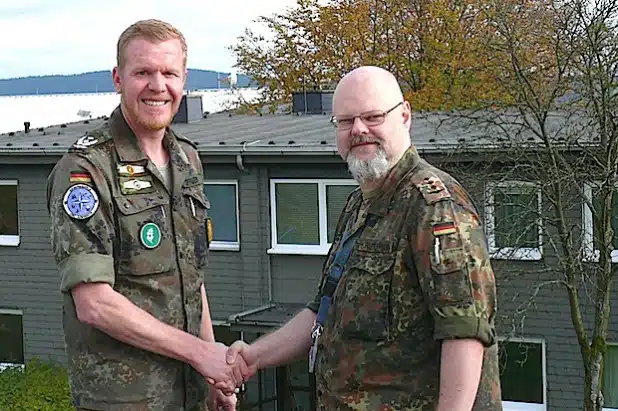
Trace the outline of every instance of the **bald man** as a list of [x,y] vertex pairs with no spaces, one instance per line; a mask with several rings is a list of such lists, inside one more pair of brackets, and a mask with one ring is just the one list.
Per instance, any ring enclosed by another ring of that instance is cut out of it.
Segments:
[[298,314],[281,328],[249,345],[237,341],[228,350],[228,360],[231,364],[239,353],[255,369],[283,365],[308,354],[310,371],[315,372],[318,410],[502,411],[495,328],[496,294],[495,280],[478,214],[469,195],[453,177],[422,160],[410,140],[411,110],[393,74],[378,67],[360,67],[341,79],[334,93],[332,121],[336,128],[337,149],[360,188],[350,195],[338,223],[334,240],[323,267],[323,274],[315,298]]

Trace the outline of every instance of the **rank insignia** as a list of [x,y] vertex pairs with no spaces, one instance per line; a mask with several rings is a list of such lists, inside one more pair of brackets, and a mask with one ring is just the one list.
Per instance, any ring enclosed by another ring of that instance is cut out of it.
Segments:
[[99,141],[96,137],[90,135],[86,135],[81,137],[73,144],[73,147],[83,149],[95,144]]
[[63,206],[65,211],[70,217],[81,220],[86,219],[94,215],[98,208],[99,204],[99,199],[95,190],[89,186],[82,184],[75,184],[68,188],[63,199]]

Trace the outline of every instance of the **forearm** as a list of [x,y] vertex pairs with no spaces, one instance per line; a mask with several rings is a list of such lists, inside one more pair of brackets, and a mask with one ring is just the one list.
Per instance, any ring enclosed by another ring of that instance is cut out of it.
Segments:
[[311,330],[317,315],[308,309],[304,309],[282,327],[274,332],[267,335],[259,339],[251,345],[259,360],[259,367],[262,368],[274,367],[289,363],[303,355],[307,355],[311,344]]
[[440,379],[440,389],[439,402],[437,411],[470,411],[474,403],[478,389],[482,368],[484,349],[483,345],[477,340],[473,339],[462,339],[454,340],[444,340],[442,344]]
[[81,300],[78,306],[78,315],[81,321],[101,330],[114,338],[130,345],[181,361],[192,364],[197,337],[164,323],[135,305],[129,300],[106,284],[89,284],[89,286],[96,286],[96,290],[89,291],[87,295],[77,297]]
[[214,331],[210,314],[208,301],[204,284],[200,288],[201,297],[202,301],[202,315],[200,332],[200,336],[203,340],[211,342],[216,342],[215,338]]

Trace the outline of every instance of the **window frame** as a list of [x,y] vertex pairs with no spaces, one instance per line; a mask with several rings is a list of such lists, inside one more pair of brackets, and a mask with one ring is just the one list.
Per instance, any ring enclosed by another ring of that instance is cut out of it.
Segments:
[[502,403],[504,411],[547,411],[548,406],[547,363],[546,350],[547,346],[545,338],[515,337],[497,337],[498,343],[518,343],[541,344],[541,357],[543,402],[542,404],[513,401],[508,401],[502,400]]
[[[618,408],[612,408],[604,407],[603,406],[602,411],[618,411]],[[618,342],[609,342],[605,344],[608,346],[617,347],[618,347]]]
[[[540,261],[543,257],[543,230],[542,207],[542,194],[539,185],[535,182],[512,180],[513,181],[495,182],[490,182],[486,183],[485,192],[485,203],[484,205],[486,234],[489,254],[492,259],[530,261]],[[496,247],[494,230],[495,224],[495,216],[494,189],[507,188],[527,187],[536,188],[537,197],[538,215],[537,223],[538,227],[538,240],[539,246],[534,248],[530,247]]]
[[[592,212],[588,204],[593,202],[592,191],[593,186],[598,186],[599,182],[585,182],[583,188],[584,201],[582,201],[582,220],[583,242],[582,246],[583,256],[583,260],[587,262],[599,262],[600,251],[594,248],[594,226]],[[612,263],[618,263],[618,249],[616,249],[611,251],[610,257]],[[618,186],[617,184],[615,195],[618,195]]]
[[0,247],[16,247],[20,245],[20,238],[21,226],[20,221],[19,198],[19,181],[16,179],[0,179],[0,186],[16,186],[16,201],[17,235],[4,235],[0,234]]
[[0,361],[0,372],[5,370],[9,368],[16,368],[24,370],[25,366],[25,349],[24,326],[24,315],[23,310],[19,309],[0,308],[0,314],[17,315],[21,317],[22,329],[21,341],[22,343],[22,349],[24,352],[24,363],[16,363],[4,362]]
[[[327,186],[338,185],[346,185],[358,187],[358,183],[353,179],[302,179],[274,178],[269,181],[271,229],[271,246],[267,251],[268,254],[309,255],[327,255],[332,243],[328,243],[328,231],[326,189]],[[276,197],[275,192],[276,184],[317,184],[318,200],[318,232],[320,241],[320,245],[294,244],[277,244],[277,220]]]
[[[203,185],[204,193],[206,189],[206,185],[233,185],[235,190],[235,203],[236,211],[235,209],[236,227],[236,237],[237,241],[233,242],[227,241],[217,241],[213,240],[210,244],[209,250],[214,251],[240,251],[240,216],[239,195],[238,180],[230,179],[218,179],[216,180],[204,180]],[[215,224],[214,220],[212,224]]]

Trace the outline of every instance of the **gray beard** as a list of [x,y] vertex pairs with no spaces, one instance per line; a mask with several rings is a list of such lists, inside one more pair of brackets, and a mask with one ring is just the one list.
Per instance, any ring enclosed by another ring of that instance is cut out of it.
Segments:
[[380,146],[377,150],[376,156],[369,160],[361,160],[350,154],[348,154],[347,159],[348,168],[354,179],[360,184],[368,183],[380,180],[390,171],[390,163],[384,150]]

